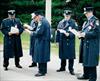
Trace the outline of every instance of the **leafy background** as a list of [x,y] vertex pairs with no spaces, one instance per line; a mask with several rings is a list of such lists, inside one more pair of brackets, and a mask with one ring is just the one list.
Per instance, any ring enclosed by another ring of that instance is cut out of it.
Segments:
[[[94,7],[95,13],[94,13],[100,20],[100,0],[71,0],[71,2],[67,3],[66,4],[66,0],[52,0],[52,28],[55,28],[56,29],[58,23],[63,17],[63,10],[66,9],[70,9],[68,8],[72,9],[74,16],[73,14],[73,18],[77,21],[81,28],[81,26],[85,18],[83,14],[82,15],[83,11],[83,7],[86,5],[90,5],[90,4]],[[19,17],[24,24],[26,22],[29,23],[31,19],[30,17],[30,13],[31,13],[37,10],[41,10],[42,13],[45,14],[44,12],[45,10],[45,0],[0,0],[0,22],[1,22],[3,18],[7,17],[7,10],[11,9],[12,8],[16,10],[17,16],[18,17]]]
[[[52,28],[51,26],[52,29],[56,29],[57,27],[58,22],[63,18],[63,10],[67,9],[71,9],[73,12],[73,16],[71,16],[75,19],[79,26],[79,29],[81,29],[83,21],[85,20],[85,16],[83,14],[83,8],[87,5],[91,5],[93,6],[95,11],[94,12],[96,13],[94,13],[100,20],[100,0],[71,0],[71,2],[67,3],[66,4],[66,0],[52,0],[52,26],[51,24]],[[3,19],[7,17],[7,11],[10,9],[15,9],[16,11],[16,16],[19,17],[23,24],[24,23],[30,23],[31,19],[31,18],[30,14],[35,11],[40,10],[41,10],[42,14],[45,15],[45,0],[0,0],[0,24],[2,20]],[[30,38],[28,34],[25,31],[22,35],[22,41],[23,45],[22,43],[24,49],[28,49],[29,47],[29,42]],[[79,39],[76,38],[76,50],[79,51],[79,41],[80,43]],[[56,51],[58,50],[56,44],[54,43],[52,43],[52,49],[50,49]],[[0,44],[3,43],[3,36],[1,32],[0,33]]]

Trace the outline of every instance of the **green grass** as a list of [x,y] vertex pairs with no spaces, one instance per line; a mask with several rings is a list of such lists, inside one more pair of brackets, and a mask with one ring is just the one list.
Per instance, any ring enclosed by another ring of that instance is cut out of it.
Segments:
[[55,43],[51,43],[51,54],[58,54],[59,49],[58,51],[58,45]]
[[4,43],[3,42],[3,35],[0,30],[0,44]]
[[77,54],[79,54],[79,51],[80,41],[76,36],[75,45],[75,49]]
[[30,35],[28,33],[24,32],[23,32],[21,36],[22,44],[23,49],[29,49],[30,39]]
[[[29,33],[23,32],[21,36],[22,41],[22,45],[23,49],[29,49],[30,39],[30,35],[28,34]],[[58,54],[58,45],[55,43],[51,43],[51,53],[56,54]],[[77,37],[76,40],[76,44],[75,45],[77,54],[79,51],[79,47],[80,41]],[[0,44],[4,43],[3,42],[3,36],[1,32],[0,33]]]

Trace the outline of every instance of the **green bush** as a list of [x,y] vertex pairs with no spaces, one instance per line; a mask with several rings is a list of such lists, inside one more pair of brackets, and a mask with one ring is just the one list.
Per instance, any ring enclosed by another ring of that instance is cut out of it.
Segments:
[[[74,14],[73,18],[76,19],[76,20],[79,24],[81,27],[85,18],[85,16],[83,14],[83,7],[88,4],[94,5],[93,6],[96,11],[95,15],[100,19],[100,0],[71,0],[71,2],[67,3],[66,4],[66,0],[52,0],[52,27],[55,28],[56,28],[59,21],[63,18],[62,13],[63,15],[63,10],[69,8],[73,10]],[[15,9],[16,9],[17,14],[19,18],[20,18],[22,22],[27,22],[29,23],[31,19],[30,14],[35,11],[40,10],[41,10],[43,15],[44,15],[45,9],[45,0],[2,0],[0,4],[1,8],[0,6],[1,14],[0,12],[1,17],[0,18],[0,23],[1,21],[1,20],[7,16],[7,10],[12,7]]]
[[52,28],[55,28],[56,29],[58,24],[63,18],[63,16],[53,16],[52,19]]
[[22,15],[17,15],[18,18],[20,18],[21,22],[25,23],[29,23],[31,20],[31,15],[29,14],[20,14]]
[[35,4],[30,1],[25,1],[27,0],[21,1],[16,1],[18,0],[12,2],[9,4],[13,5],[24,6],[33,6],[31,5]]

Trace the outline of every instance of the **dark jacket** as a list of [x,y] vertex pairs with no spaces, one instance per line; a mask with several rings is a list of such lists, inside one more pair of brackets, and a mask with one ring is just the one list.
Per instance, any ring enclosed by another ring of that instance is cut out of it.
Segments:
[[61,33],[58,31],[57,30],[57,35],[56,40],[59,44],[59,58],[62,59],[75,59],[75,35],[67,30],[69,29],[67,28],[71,27],[75,29],[76,28],[75,21],[71,19],[68,21],[64,20],[60,21],[58,25],[58,29],[63,29],[70,34],[69,35],[68,37],[66,36],[64,35],[66,34]]
[[40,24],[39,22],[36,30],[34,33],[36,38],[35,41],[34,53],[34,57],[33,58],[34,62],[41,63],[45,63],[49,61],[50,61],[50,26],[47,20],[43,17],[44,18],[41,18]]
[[[34,48],[35,40],[35,36],[36,35],[32,34],[30,36],[30,55],[34,56]],[[37,25],[36,27],[37,23],[33,22],[35,21],[33,19],[30,24],[30,25],[32,28],[31,32],[32,30],[32,32],[36,31],[36,29]]]
[[[15,18],[14,23],[11,19],[7,18],[3,20],[1,24],[1,31],[4,35],[4,51],[3,49],[4,57],[7,58],[13,58],[15,54],[19,57],[23,56],[22,49],[21,40],[20,36],[23,31],[23,30],[20,20],[17,18]],[[15,26],[16,24],[18,29],[19,29],[19,33],[21,34],[17,35],[13,35],[9,36],[8,34],[9,30],[10,32],[11,26]]]
[[83,26],[82,32],[85,32],[86,33],[85,38],[82,39],[83,43],[82,41],[81,46],[82,46],[80,55],[81,55],[80,61],[83,62],[83,65],[89,67],[97,66],[99,61],[99,32],[100,34],[99,28],[100,26],[99,21],[94,15],[90,20],[85,22]]

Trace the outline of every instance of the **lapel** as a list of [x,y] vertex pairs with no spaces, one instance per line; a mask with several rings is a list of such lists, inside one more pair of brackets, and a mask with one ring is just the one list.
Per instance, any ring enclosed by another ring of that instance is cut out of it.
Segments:
[[15,19],[12,19],[10,20],[11,26],[15,26],[17,24]]
[[82,29],[83,27],[82,31],[83,31],[88,28],[89,24],[89,21],[86,21],[83,25]]
[[83,25],[83,27],[82,31],[85,32],[89,31],[89,26],[91,26],[90,23],[94,23],[94,15],[90,20],[86,21]]
[[63,29],[66,30],[68,29],[69,25],[69,21],[65,20],[63,23]]
[[40,22],[38,22],[36,29],[36,31],[39,31],[42,24],[41,20]]

